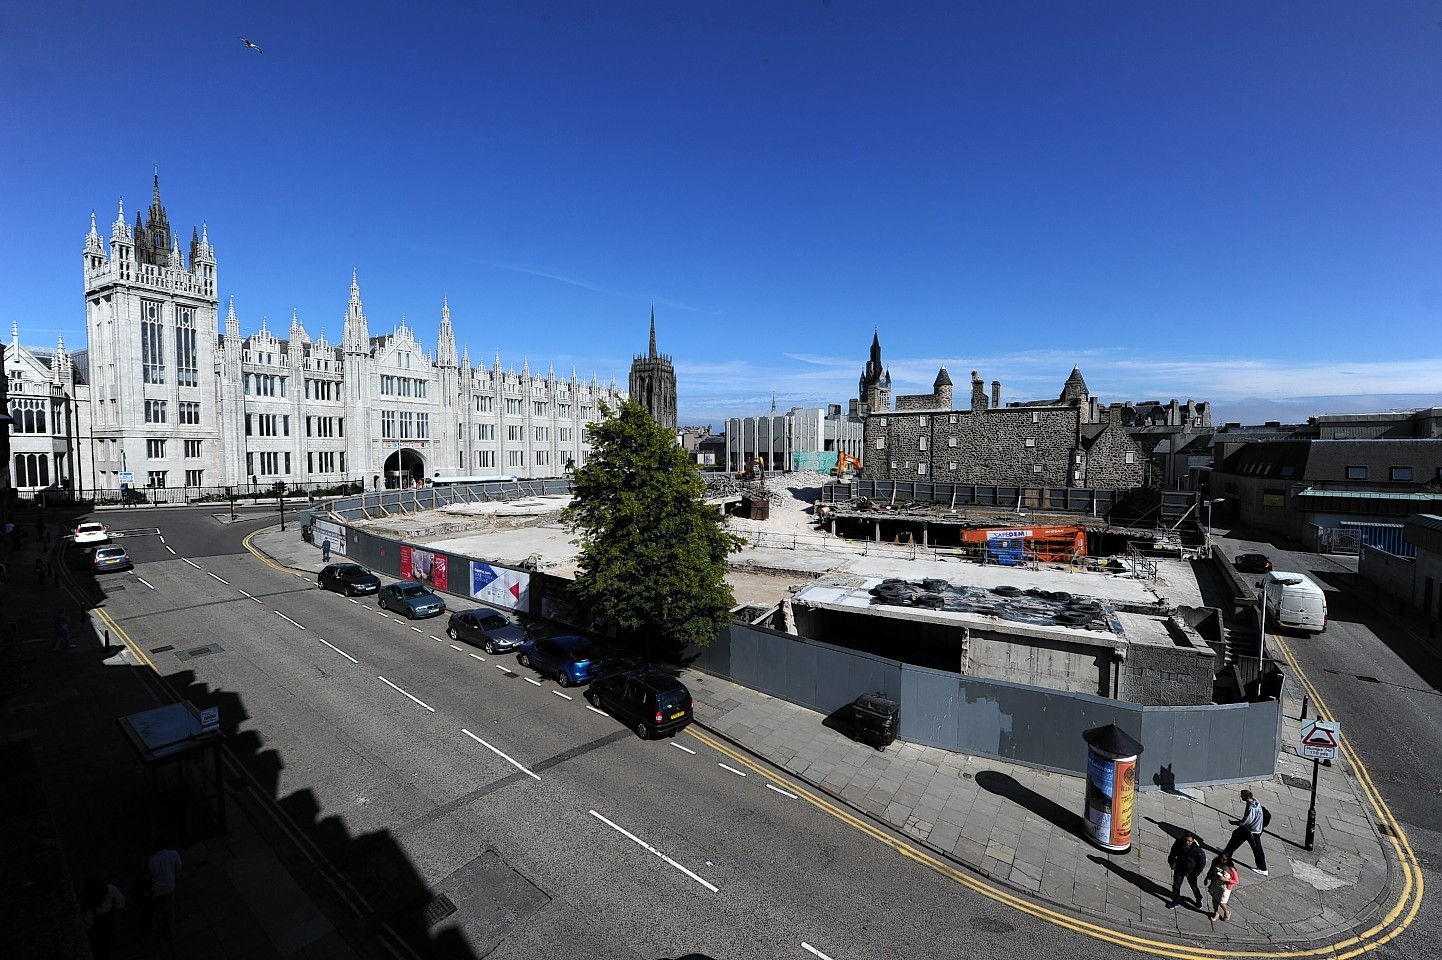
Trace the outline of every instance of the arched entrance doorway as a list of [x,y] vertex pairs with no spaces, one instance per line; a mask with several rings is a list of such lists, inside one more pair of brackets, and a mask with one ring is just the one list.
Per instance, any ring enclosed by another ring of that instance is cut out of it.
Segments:
[[424,461],[420,454],[410,449],[400,449],[388,456],[384,464],[384,480],[386,488],[409,487],[417,484],[425,477]]

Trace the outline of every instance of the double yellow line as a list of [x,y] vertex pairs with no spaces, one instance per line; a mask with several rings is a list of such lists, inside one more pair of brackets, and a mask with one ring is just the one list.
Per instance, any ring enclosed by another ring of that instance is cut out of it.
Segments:
[[[1399,935],[1414,919],[1420,907],[1423,885],[1417,860],[1402,831],[1354,751],[1343,739],[1342,748],[1378,818],[1389,827],[1392,845],[1404,877],[1404,887],[1397,901],[1380,922],[1364,932],[1332,943],[1300,950],[1250,951],[1233,948],[1208,949],[1134,935],[1053,910],[987,882],[881,828],[807,788],[779,776],[725,742],[692,726],[686,731],[695,739],[836,819],[895,850],[899,854],[995,902],[1064,929],[1139,952],[1183,960],[1217,960],[1221,958],[1298,958],[1325,957],[1329,960],[1347,960],[1374,949]],[[1294,672],[1322,711],[1322,701],[1284,645],[1283,650]]]

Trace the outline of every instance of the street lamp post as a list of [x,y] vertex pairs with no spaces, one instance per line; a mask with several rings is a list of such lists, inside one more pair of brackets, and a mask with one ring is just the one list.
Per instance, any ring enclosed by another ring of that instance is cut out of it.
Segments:
[[1265,657],[1266,619],[1266,612],[1270,589],[1272,585],[1283,586],[1295,585],[1303,582],[1298,578],[1291,578],[1261,581],[1258,585],[1262,587],[1261,610],[1259,633],[1258,677],[1260,682],[1261,670],[1261,665]]
[[1206,511],[1204,551],[1204,556],[1210,558],[1212,554],[1211,533],[1211,526],[1212,508],[1214,504],[1218,504],[1223,502],[1225,498],[1218,498],[1205,501]]

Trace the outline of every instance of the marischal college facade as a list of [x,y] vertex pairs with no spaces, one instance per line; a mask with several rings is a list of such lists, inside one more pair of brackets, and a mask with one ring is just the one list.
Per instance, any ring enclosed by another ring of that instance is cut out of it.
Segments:
[[125,479],[136,488],[287,486],[321,486],[360,480],[367,488],[415,484],[423,478],[469,476],[555,477],[587,457],[585,427],[626,398],[616,385],[532,372],[529,363],[505,371],[498,353],[491,369],[471,366],[468,350],[458,357],[448,303],[443,300],[435,354],[428,354],[404,320],[389,334],[372,337],[353,273],[340,344],[310,337],[295,315],[284,339],[266,328],[243,338],[232,300],[220,317],[216,258],[206,230],[193,234],[185,257],[161,203],[158,176],[147,216],[127,225],[122,204],[106,243],[93,220],[83,248],[88,348],[82,354],[21,348],[16,328],[5,354],[7,406],[13,416],[11,481],[22,495],[65,485],[82,495],[117,493]]

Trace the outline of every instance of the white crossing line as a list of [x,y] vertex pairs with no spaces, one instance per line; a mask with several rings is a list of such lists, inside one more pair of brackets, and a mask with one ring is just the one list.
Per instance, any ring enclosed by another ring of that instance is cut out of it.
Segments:
[[696,874],[687,868],[628,831],[616,824],[594,810],[589,810],[590,814],[674,867],[686,874],[693,879],[713,892],[718,892],[718,888]]
[[485,658],[477,654],[473,653],[469,653],[468,655],[473,658],[477,659],[478,661],[485,662]]
[[542,685],[540,681],[530,677],[523,678],[528,682],[532,683],[533,685],[540,686]]
[[803,948],[821,960],[831,960],[833,959],[808,943],[804,941],[800,943]]
[[166,548],[172,555],[177,555],[176,551],[171,547],[167,543]]
[[696,755],[696,751],[673,741],[670,745],[691,755]]
[[436,712],[435,709],[412,695],[403,689],[382,676],[378,676],[378,679],[415,702],[432,713]]
[[718,766],[741,777],[745,777],[747,776],[745,772],[738,770],[723,763],[718,762]]
[[316,638],[322,643],[329,647],[336,652],[345,657],[353,663],[358,664],[358,660],[341,650],[322,638]]
[[217,575],[211,572],[207,571],[207,575],[215,579],[224,584],[229,585],[229,582],[225,580]]
[[277,615],[296,626],[301,630],[305,630],[306,628],[300,624],[279,611],[275,611]]
[[492,745],[488,743],[470,731],[463,728],[462,732],[466,735],[482,745],[510,763],[522,772],[540,782],[540,777]]
[[765,786],[775,792],[794,800],[799,798],[798,796],[777,787],[770,783],[766,783]]
[[137,576],[136,579],[143,584],[154,591],[155,587],[143,578]]
[[201,569],[200,566],[189,559],[184,557],[180,558],[186,563],[197,569]]
[[566,694],[559,690],[552,690],[553,694],[557,696],[572,702],[574,698]]

